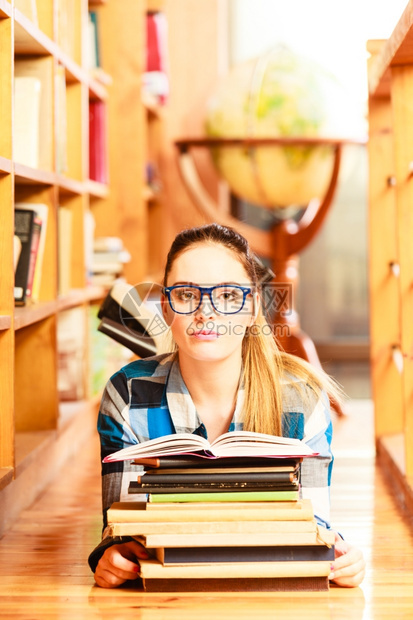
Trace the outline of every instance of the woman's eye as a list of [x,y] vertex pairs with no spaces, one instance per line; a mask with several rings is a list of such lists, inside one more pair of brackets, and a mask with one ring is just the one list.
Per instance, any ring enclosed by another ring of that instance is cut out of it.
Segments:
[[182,301],[192,301],[195,297],[194,293],[192,291],[186,290],[179,290],[181,291],[176,291],[176,295],[179,300]]
[[227,290],[219,291],[218,296],[219,299],[223,301],[231,301],[236,300],[240,297],[239,291],[236,290],[226,289]]

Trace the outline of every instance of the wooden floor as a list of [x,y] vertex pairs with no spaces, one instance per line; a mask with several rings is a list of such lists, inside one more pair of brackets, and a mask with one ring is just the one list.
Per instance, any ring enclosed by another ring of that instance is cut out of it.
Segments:
[[412,528],[407,519],[400,514],[388,489],[374,463],[371,402],[351,400],[347,417],[336,420],[334,441],[336,457],[333,496],[333,525],[349,540],[363,549],[368,563],[368,573],[362,587],[354,589],[331,588],[328,593],[209,594],[145,594],[132,589],[104,590],[96,587],[87,564],[87,555],[100,538],[100,483],[97,438],[93,439],[82,454],[61,472],[58,479],[30,509],[26,511],[0,542],[0,618],[15,618],[31,620],[102,618],[114,620],[138,619],[145,620],[219,620],[248,620],[277,618],[315,620],[413,619],[413,549]]

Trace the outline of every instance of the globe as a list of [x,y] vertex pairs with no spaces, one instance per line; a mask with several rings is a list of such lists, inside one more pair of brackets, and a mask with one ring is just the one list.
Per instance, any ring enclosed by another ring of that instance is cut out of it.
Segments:
[[[213,160],[218,172],[228,183],[232,192],[237,196],[253,204],[287,212],[292,208],[304,209],[313,198],[322,198],[328,188],[333,166],[333,147],[331,139],[342,139],[349,131],[348,119],[343,110],[344,92],[336,78],[315,62],[305,58],[285,46],[277,46],[265,55],[235,66],[210,99],[207,106],[206,133],[210,138],[226,138],[210,148]],[[290,143],[275,144],[265,140],[273,138],[293,138]],[[231,138],[243,138],[251,141],[231,142]]]

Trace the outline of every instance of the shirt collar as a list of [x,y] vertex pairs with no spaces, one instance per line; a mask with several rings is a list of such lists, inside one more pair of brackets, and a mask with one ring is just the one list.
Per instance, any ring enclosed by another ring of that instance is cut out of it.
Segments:
[[[177,433],[192,433],[198,430],[202,423],[190,394],[181,374],[179,365],[178,356],[176,356],[172,363],[166,387],[166,395],[168,407]],[[229,431],[242,430],[243,425],[242,422],[244,399],[244,388],[242,383],[238,389],[235,410],[230,424]]]

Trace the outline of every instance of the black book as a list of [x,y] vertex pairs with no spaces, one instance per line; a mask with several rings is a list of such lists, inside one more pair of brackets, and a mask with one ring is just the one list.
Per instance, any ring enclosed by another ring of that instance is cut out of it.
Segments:
[[199,473],[189,474],[185,473],[175,474],[151,474],[147,473],[138,476],[137,482],[143,486],[152,485],[186,485],[219,484],[223,483],[229,485],[234,484],[253,483],[257,484],[270,483],[276,484],[298,482],[297,472],[280,471],[266,472],[251,472],[243,471],[234,473],[229,469],[224,473]]
[[141,358],[144,358],[156,355],[157,351],[156,345],[151,337],[142,335],[137,332],[133,332],[122,324],[114,321],[108,318],[103,318],[100,323],[97,329],[111,338],[129,349]]
[[177,493],[194,493],[211,492],[215,493],[233,491],[241,492],[248,491],[297,491],[299,487],[298,482],[273,482],[269,483],[251,482],[203,483],[199,484],[194,483],[190,485],[185,485],[177,483],[168,484],[146,484],[130,481],[128,493],[154,493],[158,494]]
[[325,545],[287,545],[285,546],[276,546],[210,547],[163,547],[156,550],[157,558],[165,565],[175,564],[244,562],[317,561],[333,561],[335,556],[334,546],[329,547]]
[[265,469],[274,468],[286,470],[288,467],[291,471],[296,469],[302,461],[302,458],[292,458],[250,457],[227,457],[214,460],[205,461],[197,456],[185,455],[148,458],[138,458],[133,461],[134,464],[143,466],[145,471],[153,471],[170,470],[174,471],[181,470],[192,470],[209,472],[216,469],[223,470],[234,468],[242,469],[246,471],[261,468]]
[[15,209],[15,235],[19,237],[21,244],[21,250],[19,260],[16,269],[15,276],[14,297],[16,305],[24,305],[26,301],[27,288],[30,268],[31,249],[34,225],[35,212],[30,210]]

